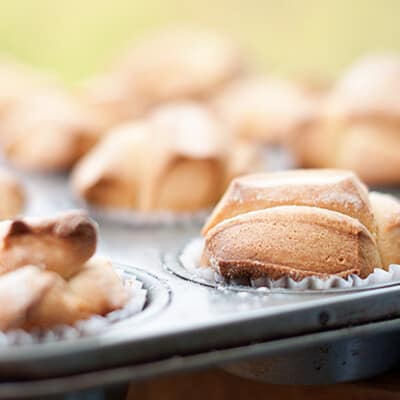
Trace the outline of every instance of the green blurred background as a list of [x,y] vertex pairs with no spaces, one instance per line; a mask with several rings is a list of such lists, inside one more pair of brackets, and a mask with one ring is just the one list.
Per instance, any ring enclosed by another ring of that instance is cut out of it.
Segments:
[[317,73],[332,77],[354,58],[372,50],[400,49],[400,0],[297,0],[216,0],[212,1],[202,0],[144,0],[140,1],[124,0],[0,0],[0,51],[15,56],[26,62],[55,71],[68,82],[74,82],[102,69],[113,54],[136,40],[147,31],[182,23],[219,30],[237,39],[247,48],[261,68],[285,74]]

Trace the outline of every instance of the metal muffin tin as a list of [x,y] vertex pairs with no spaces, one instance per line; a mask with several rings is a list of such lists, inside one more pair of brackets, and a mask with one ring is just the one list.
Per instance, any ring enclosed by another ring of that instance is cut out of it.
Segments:
[[[109,330],[96,336],[58,343],[46,343],[41,345],[1,348],[0,353],[0,398],[30,397],[33,389],[37,395],[54,394],[147,378],[160,374],[191,368],[202,368],[212,365],[221,365],[235,374],[276,383],[329,383],[352,380],[374,375],[387,369],[400,361],[397,339],[400,331],[400,285],[344,292],[292,293],[270,293],[220,287],[212,287],[192,281],[189,277],[178,276],[177,255],[189,238],[198,235],[200,225],[137,228],[100,220],[100,237],[99,252],[122,264],[127,265],[148,290],[148,302],[143,312],[113,325]],[[25,176],[31,202],[26,213],[30,215],[48,215],[55,212],[76,207],[70,195],[65,176]]]

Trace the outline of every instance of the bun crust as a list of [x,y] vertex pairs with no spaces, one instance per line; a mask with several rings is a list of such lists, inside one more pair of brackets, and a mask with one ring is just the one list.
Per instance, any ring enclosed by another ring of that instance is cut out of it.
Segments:
[[65,278],[71,276],[79,270],[80,266],[94,254],[97,241],[97,228],[93,221],[83,214],[74,212],[70,212],[55,218],[46,220],[36,219],[24,219],[0,222],[0,275],[25,265],[34,265],[54,271]]
[[373,215],[369,201],[367,189],[352,172],[337,170],[296,170],[273,173],[266,173],[243,176],[233,180],[223,197],[207,221],[202,231],[204,235],[214,226],[224,220],[251,211],[285,205],[293,205],[318,207],[343,213],[361,221],[371,233],[375,233],[376,229]]
[[244,276],[254,278],[267,276],[275,280],[287,275],[295,280],[300,280],[308,276],[317,276],[324,278],[333,275],[345,277],[353,273],[366,278],[375,268],[382,265],[374,238],[360,222],[355,219],[339,213],[314,207],[294,206],[282,206],[242,214],[222,222],[209,231],[206,238],[206,250],[212,266],[223,275],[231,278]]
[[46,220],[26,220],[6,221],[0,224],[2,238],[0,252],[0,300],[2,304],[2,310],[0,314],[0,330],[42,328],[46,329],[59,325],[71,325],[80,320],[86,319],[94,314],[103,315],[123,307],[128,299],[128,293],[121,280],[114,270],[111,263],[104,259],[92,257],[96,246],[96,228],[92,221],[82,214],[72,212],[55,218]]
[[232,82],[218,94],[211,103],[216,112],[230,127],[234,135],[243,139],[252,140],[265,143],[284,143],[289,135],[296,135],[308,127],[314,121],[319,102],[317,96],[295,84],[281,79],[246,76]]
[[388,267],[391,264],[400,264],[400,204],[398,200],[392,196],[374,192],[370,192],[370,200],[378,226],[378,244],[383,264]]
[[382,54],[371,56],[355,64],[339,81],[325,101],[317,122],[307,131],[298,136],[292,135],[288,141],[299,166],[315,168],[336,168],[351,169],[367,183],[373,185],[394,185],[400,183],[400,156],[398,150],[400,146],[400,57],[392,54]]
[[145,120],[127,125],[117,129],[104,140],[77,165],[72,176],[72,187],[79,196],[96,205],[123,208],[131,208],[142,211],[162,210],[183,211],[194,211],[210,207],[216,203],[225,188],[226,182],[234,174],[252,171],[258,160],[247,155],[255,156],[256,152],[249,149],[250,145],[235,145],[230,153],[226,151],[228,138],[223,128],[207,109],[193,103],[178,103],[160,108]]
[[5,115],[0,124],[0,142],[3,147],[5,155],[12,163],[24,169],[42,171],[60,171],[69,169],[74,163],[94,145],[98,138],[98,134],[94,125],[87,115],[78,107],[73,98],[64,93],[58,88],[47,88],[36,90],[14,104]]
[[81,93],[82,102],[98,123],[103,132],[118,124],[125,123],[131,120],[143,117],[146,113],[165,102],[195,100],[201,101],[210,97],[218,90],[231,80],[241,75],[245,68],[241,51],[228,40],[216,34],[192,29],[179,28],[172,30],[164,31],[145,38],[130,50],[106,73],[88,83]]
[[353,273],[365,279],[377,266],[386,270],[391,263],[400,263],[400,203],[392,197],[375,193],[369,194],[366,188],[352,172],[338,170],[306,170],[244,176],[233,181],[204,227],[205,245],[201,264],[211,266],[227,278],[244,277],[253,278],[266,277],[277,279],[286,276],[298,281],[310,275],[326,278],[332,275],[345,277]]

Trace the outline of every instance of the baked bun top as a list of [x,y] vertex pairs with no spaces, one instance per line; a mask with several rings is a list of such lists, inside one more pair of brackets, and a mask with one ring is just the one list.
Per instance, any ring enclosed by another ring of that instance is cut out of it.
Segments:
[[116,65],[115,72],[121,76],[130,76],[135,84],[137,92],[142,96],[150,99],[154,102],[186,98],[196,98],[206,96],[228,81],[241,73],[244,67],[241,51],[230,41],[216,33],[181,27],[158,33],[143,39],[140,43],[132,48]]
[[127,301],[128,295],[120,277],[115,272],[111,263],[107,260],[93,256],[97,242],[97,229],[95,223],[82,213],[70,212],[51,218],[20,219],[0,222],[0,299],[2,303],[2,310],[0,317],[0,330],[18,329],[49,328],[59,325],[71,325],[80,320],[85,319],[95,314],[103,315],[114,310],[122,308]]
[[328,113],[336,114],[351,117],[383,117],[400,118],[400,56],[396,54],[386,53],[369,55],[356,63],[338,80],[333,90],[326,107]]
[[234,180],[203,228],[205,243],[202,263],[211,266],[227,277],[246,277],[250,278],[267,277],[274,279],[290,276],[297,281],[311,275],[326,278],[332,275],[346,277],[353,273],[365,278],[377,267],[387,269],[392,264],[400,263],[400,203],[390,196],[373,193],[369,194],[364,184],[351,171],[337,170],[298,170],[266,174],[258,174],[241,177]]
[[250,211],[285,205],[299,205],[317,207],[339,212],[360,220],[372,234],[376,229],[374,219],[369,200],[366,186],[357,178],[355,174],[349,171],[330,169],[322,169],[320,170],[296,170],[271,173],[263,173],[239,177],[233,180],[220,202],[216,207],[203,228],[203,234],[207,234],[208,230],[223,220]]
[[266,142],[283,142],[289,134],[303,127],[315,118],[318,105],[318,96],[296,84],[287,80],[276,78],[270,78],[259,76],[247,76],[235,80],[229,84],[215,98],[212,103],[213,107],[223,120],[227,122],[235,135],[245,138]]

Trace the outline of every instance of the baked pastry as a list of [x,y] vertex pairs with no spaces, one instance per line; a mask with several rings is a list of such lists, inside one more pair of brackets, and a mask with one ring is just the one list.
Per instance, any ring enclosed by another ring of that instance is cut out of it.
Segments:
[[234,135],[247,139],[270,144],[284,143],[289,135],[298,135],[314,121],[319,103],[320,94],[304,88],[290,81],[276,78],[269,78],[258,76],[246,76],[232,82],[213,99],[212,106],[221,118],[229,124]]
[[0,275],[16,268],[30,264],[52,270],[64,278],[72,276],[80,269],[82,264],[94,254],[97,241],[97,231],[93,222],[81,213],[71,212],[51,219],[29,218],[4,221],[0,223]]
[[119,123],[143,116],[146,111],[162,102],[191,99],[199,100],[208,97],[228,81],[240,75],[244,67],[241,52],[228,40],[214,33],[182,28],[177,28],[145,38],[125,54],[114,66],[109,72],[88,82],[81,95],[83,102],[91,112],[95,114],[104,131]]
[[22,65],[11,59],[1,57],[0,60],[0,119],[4,114],[5,112],[17,102],[24,98],[28,94],[36,90],[41,87],[54,84],[53,78],[50,76],[36,71],[26,66]]
[[21,183],[15,175],[5,170],[0,169],[0,220],[2,220],[14,217],[21,213],[24,207],[25,201],[25,194]]
[[92,204],[117,208],[130,208],[142,211],[164,210],[175,211],[193,211],[209,207],[216,203],[225,188],[226,182],[233,174],[253,170],[257,165],[257,150],[247,145],[235,143],[232,152],[229,152],[229,136],[225,134],[224,127],[205,107],[192,103],[176,103],[164,106],[154,112],[145,120],[132,123],[116,129],[79,162],[72,173],[72,186],[77,195]]
[[25,97],[20,99],[10,106],[7,111],[0,120],[0,143],[7,159],[19,167],[26,169],[51,172],[69,169],[98,139],[96,128],[90,119],[79,107],[73,98],[58,88],[54,87],[46,87],[27,93]]
[[388,196],[368,193],[367,189],[352,172],[339,170],[297,170],[271,174],[258,174],[241,177],[234,180],[203,228],[205,247],[202,261],[203,265],[209,265],[228,278],[246,277],[250,278],[269,277],[273,279],[284,277],[300,280],[308,276],[326,278],[332,275],[344,277],[354,273],[365,279],[376,267],[387,269],[390,264],[400,262],[400,232],[399,227],[400,203]]
[[72,212],[53,219],[40,221],[20,220],[0,222],[0,229],[2,233],[2,242],[0,250],[0,299],[2,306],[0,314],[0,330],[7,330],[19,328],[29,330],[33,328],[49,328],[63,324],[69,325],[95,314],[104,315],[112,311],[123,307],[128,297],[126,290],[109,261],[92,256],[96,245],[96,228],[92,221],[80,213]]
[[291,146],[300,166],[309,167],[329,167],[350,169],[354,171],[367,183],[373,185],[392,185],[400,183],[400,56],[389,54],[381,54],[367,57],[354,65],[337,83],[328,97],[324,105],[318,122],[309,130],[292,138]]

